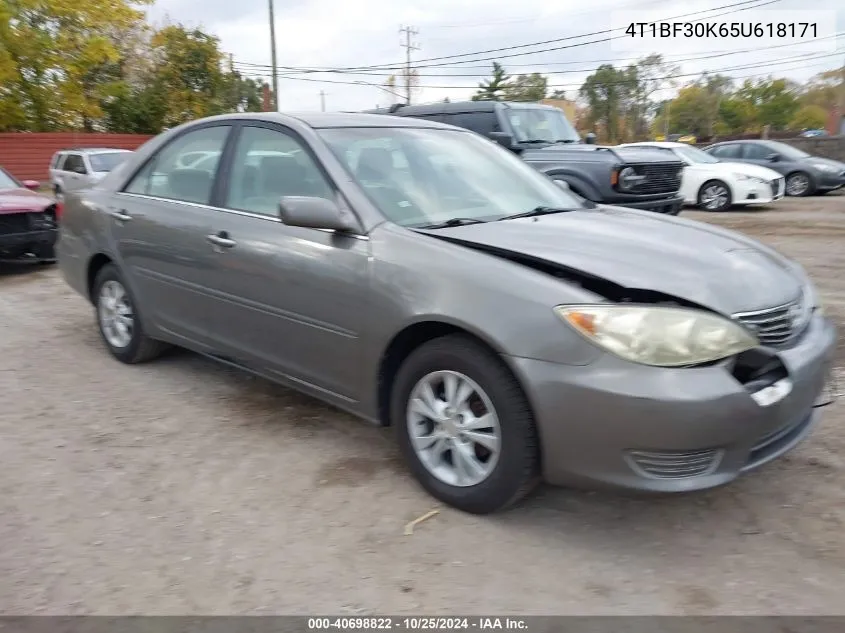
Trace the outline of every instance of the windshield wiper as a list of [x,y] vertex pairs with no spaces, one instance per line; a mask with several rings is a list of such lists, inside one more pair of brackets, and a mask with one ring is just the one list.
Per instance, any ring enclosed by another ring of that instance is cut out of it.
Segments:
[[576,209],[572,209],[544,206],[538,206],[528,211],[510,215],[500,218],[496,221],[508,220],[546,215],[560,213],[570,212]]
[[542,143],[547,144],[551,144],[554,142],[553,141],[546,139],[528,139],[519,141],[520,143],[531,144],[537,144]]
[[577,143],[580,141],[573,139],[558,139],[553,142],[556,144],[572,144]]
[[443,222],[420,226],[417,228],[428,229],[436,229],[454,227],[480,223],[484,223],[486,221],[475,218],[457,217],[459,218],[452,218]]

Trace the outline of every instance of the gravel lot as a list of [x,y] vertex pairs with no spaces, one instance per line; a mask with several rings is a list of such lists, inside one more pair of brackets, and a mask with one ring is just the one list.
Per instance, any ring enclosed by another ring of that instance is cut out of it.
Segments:
[[[0,614],[438,613],[637,614],[845,614],[845,401],[829,406],[816,432],[790,455],[722,489],[688,496],[641,498],[543,488],[514,510],[491,517],[474,517],[444,508],[405,537],[404,525],[437,506],[406,474],[388,431],[371,427],[303,396],[181,351],[148,366],[126,367],[109,358],[100,343],[90,306],[66,287],[54,268],[13,266],[0,272],[0,509]],[[779,202],[768,210],[686,215],[728,226],[760,238],[808,266],[840,328],[845,328],[845,195]],[[841,339],[837,365],[845,368],[845,339]]]

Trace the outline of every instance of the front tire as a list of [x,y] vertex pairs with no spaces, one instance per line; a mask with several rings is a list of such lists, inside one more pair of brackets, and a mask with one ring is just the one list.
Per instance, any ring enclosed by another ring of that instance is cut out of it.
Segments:
[[430,341],[413,352],[399,369],[391,396],[390,419],[396,431],[400,448],[414,476],[432,496],[458,509],[475,514],[486,514],[501,510],[515,503],[527,494],[539,480],[540,451],[535,421],[524,393],[512,374],[496,354],[466,335],[451,335]]
[[94,283],[93,294],[99,331],[104,342],[110,353],[118,360],[127,364],[135,364],[145,362],[160,356],[167,347],[165,343],[149,338],[145,333],[137,311],[135,301],[118,268],[112,264],[107,264],[98,273]]
[[786,194],[793,197],[805,197],[810,195],[814,192],[815,187],[809,175],[804,172],[795,172],[787,175],[785,186]]
[[732,203],[732,198],[730,190],[727,184],[719,180],[711,180],[703,184],[699,190],[697,201],[700,208],[705,211],[714,212],[720,212],[728,210]]

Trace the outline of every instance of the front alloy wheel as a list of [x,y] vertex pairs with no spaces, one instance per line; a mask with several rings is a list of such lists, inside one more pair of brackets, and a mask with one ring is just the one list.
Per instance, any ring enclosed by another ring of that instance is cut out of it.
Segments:
[[446,484],[463,487],[476,485],[487,479],[498,461],[501,445],[501,434],[498,417],[488,395],[476,382],[461,373],[452,371],[435,371],[421,378],[412,390],[407,410],[406,421],[415,452],[420,461],[433,476]]
[[808,195],[811,188],[810,180],[808,175],[802,172],[798,172],[788,176],[786,183],[786,191],[787,195],[795,197],[802,197]]
[[712,181],[705,184],[702,188],[699,194],[699,206],[705,210],[710,211],[725,211],[731,204],[731,195],[729,190],[725,184],[719,181]]

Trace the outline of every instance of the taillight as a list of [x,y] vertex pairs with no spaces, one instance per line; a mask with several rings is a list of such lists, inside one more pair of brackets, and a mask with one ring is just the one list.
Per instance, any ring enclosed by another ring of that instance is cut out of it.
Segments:
[[62,201],[57,201],[55,204],[55,217],[57,221],[61,218],[63,212],[63,208],[64,206]]

